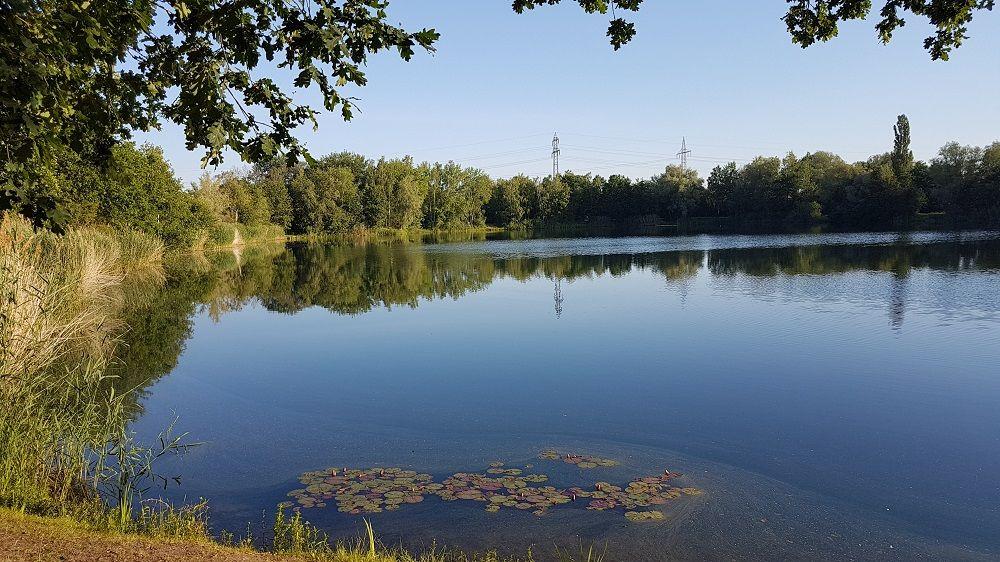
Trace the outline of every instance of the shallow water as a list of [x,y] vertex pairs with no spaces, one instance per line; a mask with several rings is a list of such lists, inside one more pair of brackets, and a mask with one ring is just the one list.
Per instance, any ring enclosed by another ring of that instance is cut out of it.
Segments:
[[[680,483],[705,491],[662,506],[664,522],[630,523],[619,510],[594,512],[581,502],[554,508],[541,517],[513,509],[490,514],[477,502],[445,502],[435,498],[369,517],[384,541],[418,547],[438,543],[521,554],[531,545],[537,556],[596,543],[609,560],[659,560],[673,558],[991,558],[1000,552],[1000,233],[953,233],[563,239],[362,246],[301,246],[246,255],[178,276],[144,317],[143,341],[133,342],[126,366],[149,376],[135,428],[147,439],[171,422],[204,445],[161,468],[183,475],[182,485],[166,491],[173,500],[209,498],[214,528],[239,531],[270,517],[303,472],[330,467],[402,466],[442,479],[455,472],[481,472],[494,460],[546,473],[558,488],[607,481],[618,484],[667,469],[684,473]],[[332,499],[326,508],[303,509],[303,516],[337,536],[355,536],[361,516],[339,513]],[[585,470],[535,457],[546,448],[617,459],[620,466]]]

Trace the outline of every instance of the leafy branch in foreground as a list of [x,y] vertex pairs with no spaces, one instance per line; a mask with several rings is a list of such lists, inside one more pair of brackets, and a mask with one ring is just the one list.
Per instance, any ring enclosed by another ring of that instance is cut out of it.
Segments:
[[[977,11],[989,11],[994,8],[995,0],[886,0],[880,11],[876,29],[882,42],[887,43],[892,39],[894,32],[906,24],[905,13],[925,18],[936,30],[933,35],[925,39],[924,46],[934,60],[948,60],[951,51],[960,46],[967,37],[967,27]],[[793,42],[805,48],[819,42],[825,42],[837,36],[839,22],[866,19],[872,11],[872,0],[786,0],[790,7],[783,18]],[[588,13],[607,13],[609,7],[614,14],[618,10],[637,11],[644,0],[574,0]],[[615,15],[610,22],[607,34],[615,50],[632,40],[636,33],[635,24]],[[512,8],[518,13],[533,9],[537,6],[558,4],[563,0],[513,0]]]
[[364,86],[367,81],[363,68],[370,54],[393,48],[403,60],[410,60],[418,47],[430,51],[439,35],[432,28],[411,32],[387,23],[387,0],[244,0],[240,1],[202,0],[8,0],[0,12],[0,134],[0,208],[16,208],[36,217],[45,215],[45,208],[24,199],[24,187],[38,180],[38,168],[61,146],[97,162],[105,161],[114,145],[135,131],[159,128],[162,118],[182,125],[188,149],[204,149],[203,164],[218,164],[228,148],[249,162],[261,162],[283,153],[292,162],[306,152],[292,132],[301,125],[316,124],[317,109],[296,102],[272,75],[286,75],[297,90],[318,89],[325,111],[339,110],[346,120],[353,115],[354,100],[341,91],[347,85]]

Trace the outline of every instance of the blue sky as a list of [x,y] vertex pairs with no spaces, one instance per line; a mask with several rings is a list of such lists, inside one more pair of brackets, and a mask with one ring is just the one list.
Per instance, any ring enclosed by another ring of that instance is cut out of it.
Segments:
[[[913,16],[888,47],[877,42],[873,21],[847,23],[836,40],[804,50],[792,44],[781,19],[787,5],[782,0],[729,0],[714,2],[648,1],[633,18],[639,31],[635,41],[614,53],[605,36],[607,16],[585,14],[573,1],[516,16],[507,0],[391,0],[390,19],[411,28],[435,27],[442,35],[435,54],[420,53],[408,64],[389,52],[374,56],[368,67],[369,86],[348,91],[359,98],[361,112],[347,124],[336,114],[324,114],[318,130],[299,131],[314,155],[349,149],[371,157],[411,155],[417,160],[448,161],[479,167],[495,176],[548,174],[551,134],[560,133],[563,170],[648,177],[675,162],[682,135],[692,152],[689,164],[705,175],[719,162],[826,149],[854,162],[890,148],[896,114],[907,113],[912,125],[913,150],[919,159],[928,159],[948,140],[981,146],[1000,138],[1000,12],[984,13],[969,27],[971,39],[946,62],[932,62],[921,44],[931,29]],[[167,125],[163,130],[138,137],[163,146],[178,175],[187,182],[200,175],[200,153],[186,152],[179,129]],[[244,166],[232,154],[219,170]],[[319,105],[316,93],[302,92],[298,98]]]

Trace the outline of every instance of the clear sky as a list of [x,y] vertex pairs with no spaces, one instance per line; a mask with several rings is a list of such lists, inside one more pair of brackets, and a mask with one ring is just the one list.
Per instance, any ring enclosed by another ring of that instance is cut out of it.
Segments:
[[[607,16],[585,14],[573,1],[517,16],[507,0],[391,0],[390,19],[409,28],[434,27],[442,34],[436,54],[419,53],[408,64],[389,52],[374,56],[368,67],[369,85],[349,92],[359,98],[361,112],[347,124],[336,114],[323,114],[318,131],[300,130],[314,156],[348,149],[371,157],[411,155],[418,161],[453,161],[482,169],[495,176],[549,174],[552,132],[560,133],[562,170],[648,177],[674,162],[683,136],[692,152],[688,163],[705,175],[720,161],[746,161],[756,156],[830,149],[852,162],[891,148],[892,127],[899,112],[910,116],[915,157],[928,160],[948,140],[982,146],[1000,138],[1000,12],[984,12],[970,27],[970,40],[946,62],[931,61],[921,42],[931,28],[913,16],[888,47],[875,38],[874,21],[843,24],[839,38],[804,50],[792,44],[781,19],[787,6],[782,0],[725,0],[710,2],[648,0],[632,19],[637,25],[638,37],[615,53],[606,39]],[[186,152],[179,129],[168,125],[161,131],[139,137],[163,146],[178,175],[187,182],[200,175],[200,153]],[[321,108],[316,93],[302,93],[299,98]],[[231,154],[220,170],[243,166]]]

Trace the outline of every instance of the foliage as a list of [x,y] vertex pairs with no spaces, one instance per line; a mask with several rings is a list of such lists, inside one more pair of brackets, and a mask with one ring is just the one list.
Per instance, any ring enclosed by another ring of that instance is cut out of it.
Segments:
[[499,179],[495,182],[492,194],[486,208],[486,218],[489,223],[507,227],[518,226],[522,225],[531,208],[525,209],[538,199],[539,183],[526,176],[519,175],[509,179]]
[[[925,18],[936,29],[935,34],[925,39],[924,46],[934,60],[948,60],[950,53],[967,39],[967,27],[977,12],[992,10],[996,0],[885,0],[876,27],[881,42],[888,43],[896,30],[904,26],[906,13]],[[867,19],[873,8],[871,0],[785,0],[790,5],[783,19],[793,42],[805,48],[821,41],[827,41],[837,36],[840,22]],[[622,10],[637,11],[644,0],[574,0],[588,13],[607,13],[609,6],[613,11]],[[616,51],[636,35],[635,24],[616,16],[610,21],[607,35]],[[513,0],[513,8],[518,14],[537,6],[559,4],[562,0]]]
[[914,223],[919,212],[945,212],[951,225],[997,225],[996,146],[979,149],[949,143],[931,163],[916,162],[910,149],[910,124],[903,114],[896,121],[892,151],[852,164],[829,152],[757,158],[741,166],[734,163],[717,166],[705,181],[695,170],[671,165],[652,178],[636,180],[617,174],[606,177],[565,173],[556,178],[532,178],[522,175],[494,180],[476,168],[465,168],[453,162],[416,164],[411,157],[373,160],[348,152],[331,154],[307,164],[291,165],[273,160],[244,171],[202,176],[189,190],[183,190],[157,148],[124,143],[113,148],[109,166],[97,169],[67,150],[32,189],[35,195],[52,199],[71,213],[70,226],[107,224],[118,230],[133,229],[154,235],[173,247],[228,245],[241,240],[278,238],[282,234],[317,235],[401,232],[409,229],[456,230],[493,226],[518,228],[575,224],[618,225],[690,224],[695,217],[725,217],[727,225],[735,229],[792,230],[827,225],[837,228],[902,228]]
[[292,157],[303,151],[290,133],[299,125],[315,122],[316,110],[296,104],[271,78],[258,77],[255,72],[262,64],[292,74],[296,88],[317,88],[328,111],[339,108],[345,118],[351,118],[353,102],[338,90],[348,84],[365,85],[363,66],[370,54],[394,48],[405,61],[413,56],[415,48],[431,49],[439,34],[427,28],[413,33],[387,23],[386,2],[379,0],[313,0],[302,4],[273,0],[254,0],[236,3],[132,0],[93,3],[44,0],[16,0],[2,15],[5,32],[0,46],[0,72],[4,115],[2,136],[8,139],[10,162],[27,162],[56,146],[65,145],[83,155],[105,151],[132,130],[144,130],[157,126],[162,116],[183,126],[189,148],[203,147],[207,163],[218,163],[227,147],[251,161],[263,161],[285,148]]
[[159,128],[161,117],[182,125],[188,149],[204,148],[206,165],[220,163],[227,148],[250,162],[263,162],[283,152],[291,163],[305,151],[292,132],[303,124],[316,124],[317,110],[298,103],[271,78],[256,72],[261,66],[289,75],[297,89],[317,89],[325,110],[339,110],[345,119],[351,119],[354,101],[340,92],[348,84],[363,86],[367,81],[363,68],[370,54],[393,48],[407,61],[418,47],[431,50],[439,35],[432,29],[409,32],[387,22],[385,0],[312,0],[300,3],[266,0],[237,2],[122,0],[105,1],[13,0],[0,13],[4,33],[0,37],[0,155],[0,210],[14,207],[45,225],[55,220],[50,200],[32,198],[25,192],[58,151],[66,148],[92,163],[105,162],[115,144],[135,131]]

